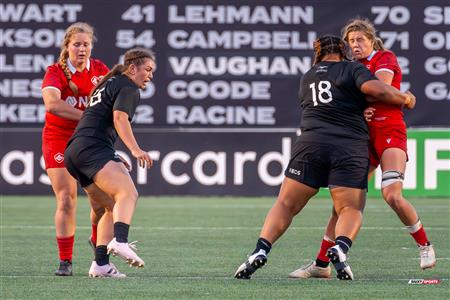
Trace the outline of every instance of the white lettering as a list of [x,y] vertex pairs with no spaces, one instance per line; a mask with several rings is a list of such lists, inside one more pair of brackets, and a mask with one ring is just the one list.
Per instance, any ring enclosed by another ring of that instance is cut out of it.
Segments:
[[429,99],[434,100],[450,100],[450,91],[448,88],[447,84],[443,82],[431,82],[426,85],[425,90],[425,94]]
[[173,57],[168,58],[171,68],[175,75],[209,75],[218,76],[228,74],[237,76],[248,75],[296,75],[305,74],[311,67],[311,57],[285,57],[277,56],[272,58],[267,56],[257,57],[244,57],[240,56],[228,57],[201,57],[195,56]]
[[[222,185],[226,184],[226,152],[218,152],[206,151],[199,154],[195,159],[193,163],[193,173],[198,182],[204,185]],[[204,170],[206,162],[211,162],[216,166],[216,171],[211,175],[205,174]]]
[[218,100],[229,99],[242,100],[246,99],[259,100],[270,100],[270,81],[256,81],[248,83],[243,81],[233,81],[229,82],[223,81],[214,81],[209,83],[201,80],[196,80],[189,83],[182,80],[176,80],[169,83],[167,90],[169,96],[174,99],[190,99],[199,100],[209,98]]
[[217,125],[241,125],[245,124],[252,125],[275,125],[275,107],[269,106],[251,106],[247,107],[237,106],[210,106],[212,107],[194,106],[190,108],[182,106],[177,106],[169,105],[167,108],[167,124],[173,124],[188,125],[197,124],[208,125],[206,124]]
[[47,22],[47,23],[54,22],[58,23],[67,22],[71,23],[77,21],[77,14],[82,11],[82,5],[78,4],[65,4],[61,5],[57,4],[42,4],[41,7],[37,4],[15,4],[7,3],[9,4],[0,3],[0,22],[36,22],[40,23]]
[[429,57],[425,62],[425,68],[428,73],[432,75],[443,75],[449,72],[450,72],[450,61],[443,57]]
[[302,7],[298,6],[273,6],[269,7],[263,6],[247,6],[243,5],[238,7],[229,5],[229,6],[220,5],[216,6],[206,5],[188,5],[184,6],[184,12],[176,5],[169,5],[168,12],[168,17],[169,23],[212,24],[210,23],[225,24],[234,24],[238,23],[247,24],[314,24],[314,8],[311,6]]
[[[424,169],[425,189],[436,189],[438,185],[438,171],[450,171],[450,159],[438,159],[438,151],[443,151],[450,152],[450,139],[445,139],[435,140],[425,139],[425,151],[424,156],[425,158]],[[448,185],[448,181],[447,183],[442,183]]]
[[[34,166],[33,161],[34,153],[31,151],[24,151],[26,152],[18,151],[11,151],[5,155],[2,159],[0,163],[0,171],[3,178],[7,183],[14,185],[19,185],[26,184],[28,185],[33,184],[33,174]],[[20,174],[14,174],[12,171],[12,166],[13,162],[18,162],[22,164],[23,168]]]
[[163,159],[161,163],[161,173],[163,178],[170,184],[178,186],[179,185],[183,185],[189,182],[191,178],[187,174],[183,173],[180,175],[175,175],[172,171],[172,166],[176,160],[185,163],[190,159],[190,155],[183,151],[174,151],[167,154]]
[[[284,170],[289,162],[291,146],[291,138],[282,138],[282,149],[281,153],[275,151],[269,152],[263,155],[260,160],[258,164],[258,174],[262,181],[266,184],[270,186],[275,186],[281,184],[283,180],[284,176]],[[270,164],[274,162],[279,163],[281,167],[281,173],[273,176],[269,173],[268,169]]]
[[430,6],[425,8],[424,13],[425,17],[424,18],[424,22],[425,24],[434,25],[439,25],[443,24],[448,25],[450,24],[450,6],[443,7],[435,6]]

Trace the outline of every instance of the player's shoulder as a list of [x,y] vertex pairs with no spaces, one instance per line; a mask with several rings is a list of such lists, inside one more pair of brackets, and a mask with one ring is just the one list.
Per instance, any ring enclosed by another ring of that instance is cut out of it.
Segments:
[[96,59],[92,58],[91,57],[90,62],[94,69],[105,69],[109,70],[109,68],[105,65],[107,64],[103,63],[100,59]]
[[347,69],[351,71],[353,71],[359,69],[367,69],[365,65],[359,61],[355,60],[349,61],[350,60],[346,60],[342,61],[342,67],[343,69]]
[[60,64],[58,63],[54,63],[54,64],[47,66],[47,71],[46,71],[47,73],[58,74],[63,73],[63,70]]
[[390,50],[380,50],[375,54],[374,59],[379,60],[397,60],[395,53]]

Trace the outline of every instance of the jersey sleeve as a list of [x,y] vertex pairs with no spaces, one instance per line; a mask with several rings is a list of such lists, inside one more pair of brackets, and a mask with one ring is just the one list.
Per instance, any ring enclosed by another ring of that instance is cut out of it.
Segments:
[[140,95],[138,90],[134,88],[128,86],[120,89],[120,90],[116,97],[113,108],[113,111],[117,110],[120,111],[127,113],[130,121],[133,117],[137,106],[140,100]]
[[61,73],[57,66],[56,65],[52,65],[48,67],[43,79],[42,84],[42,89],[52,87],[50,88],[55,88],[61,91],[65,83],[61,77]]
[[393,53],[389,51],[385,51],[376,62],[375,67],[374,74],[380,71],[385,71],[389,72],[393,74],[397,72],[400,68],[396,57]]
[[363,64],[356,62],[355,62],[352,68],[352,76],[357,87],[360,89],[362,84],[368,81],[373,80],[377,80],[377,79]]

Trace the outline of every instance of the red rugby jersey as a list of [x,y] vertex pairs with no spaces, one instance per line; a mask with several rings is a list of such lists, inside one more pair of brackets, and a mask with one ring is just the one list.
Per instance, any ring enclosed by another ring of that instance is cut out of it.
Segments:
[[[373,51],[370,56],[359,61],[366,66],[370,70],[372,74],[376,75],[377,71],[386,71],[392,73],[393,77],[391,85],[399,90],[402,78],[402,73],[396,57],[394,53],[390,51],[386,50],[379,50],[377,51]],[[381,102],[374,102],[369,105],[376,108],[375,114],[373,120],[377,120],[383,121],[386,117],[395,118],[403,118],[403,113],[401,109],[401,106],[397,105],[388,104]]]
[[[93,87],[99,82],[100,76],[104,76],[109,70],[107,66],[99,60],[90,58],[83,72],[79,72],[73,67],[68,59],[68,66],[72,75],[72,81],[78,86],[78,95],[74,97],[74,94],[70,88],[66,77],[61,66],[57,63],[49,66],[45,74],[42,84],[42,90],[49,88],[58,89],[61,93],[61,100],[80,110],[84,111],[88,101],[88,96]],[[45,117],[44,134],[47,137],[61,137],[70,138],[78,122],[78,121],[69,120],[47,112]]]

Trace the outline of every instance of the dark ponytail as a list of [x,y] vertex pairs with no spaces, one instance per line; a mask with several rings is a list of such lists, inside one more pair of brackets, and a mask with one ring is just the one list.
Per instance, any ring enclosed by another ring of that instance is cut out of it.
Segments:
[[143,65],[146,59],[150,59],[155,62],[155,56],[153,51],[147,49],[141,48],[135,48],[127,51],[124,56],[124,64],[118,64],[113,67],[102,79],[97,85],[91,92],[89,96],[90,97],[99,89],[104,86],[107,81],[111,78],[119,74],[123,73],[128,69],[131,64],[138,66]]

